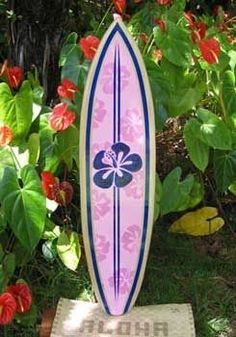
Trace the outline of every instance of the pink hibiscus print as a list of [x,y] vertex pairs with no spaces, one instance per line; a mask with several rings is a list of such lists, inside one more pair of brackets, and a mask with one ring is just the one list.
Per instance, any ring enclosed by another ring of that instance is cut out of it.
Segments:
[[[120,286],[120,292],[121,294],[125,294],[129,292],[133,281],[134,275],[134,271],[131,271],[125,268],[121,268],[120,271],[120,278],[119,282]],[[109,281],[109,285],[112,287],[114,287],[114,280],[113,276],[111,276],[108,281]]]
[[110,142],[107,142],[103,143],[94,143],[92,146],[92,154],[94,158],[96,156],[98,152],[103,151],[101,150],[109,151],[112,145]]
[[[109,63],[104,66],[103,76],[101,80],[102,84],[103,92],[106,94],[112,94],[113,92],[113,81],[114,71],[113,67],[114,67],[113,63]],[[125,65],[121,66],[121,90],[122,90],[128,85],[129,81],[130,73],[127,69]]]
[[139,199],[143,197],[144,193],[144,186],[143,175],[143,171],[141,171],[133,175],[133,179],[130,184],[125,187],[125,191],[127,196],[135,199]]
[[92,196],[92,200],[94,207],[94,211],[93,216],[94,220],[99,220],[106,215],[109,211],[111,207],[111,200],[107,197],[105,193],[100,193],[96,190],[93,190]]
[[140,227],[136,225],[131,225],[133,226],[129,226],[122,236],[122,240],[123,248],[129,252],[131,253],[135,251],[138,246],[139,240],[141,235],[141,231]]
[[106,259],[108,252],[109,254],[110,246],[110,242],[108,241],[107,240],[105,236],[101,235],[96,235],[95,241],[97,256],[97,260],[100,262]]
[[140,138],[144,136],[144,133],[142,120],[139,111],[135,108],[131,109],[128,109],[125,113],[125,117],[121,120],[121,124],[122,136],[125,141],[133,142]]
[[105,109],[105,105],[104,101],[100,100],[101,99],[96,99],[95,104],[94,116],[93,125],[94,128],[98,128],[101,122],[103,122],[104,119],[107,113],[107,110]]

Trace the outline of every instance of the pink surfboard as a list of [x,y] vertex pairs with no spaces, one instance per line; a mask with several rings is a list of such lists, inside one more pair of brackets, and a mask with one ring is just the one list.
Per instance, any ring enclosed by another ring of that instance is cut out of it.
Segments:
[[148,254],[153,223],[155,180],[155,137],[153,105],[146,71],[139,51],[135,43],[130,36],[120,18],[117,18],[110,27],[101,42],[100,46],[92,63],[85,90],[81,116],[80,160],[81,166],[80,180],[81,188],[81,203],[83,235],[90,274],[96,295],[107,313],[111,315],[122,315],[129,311],[134,304],[141,286]]

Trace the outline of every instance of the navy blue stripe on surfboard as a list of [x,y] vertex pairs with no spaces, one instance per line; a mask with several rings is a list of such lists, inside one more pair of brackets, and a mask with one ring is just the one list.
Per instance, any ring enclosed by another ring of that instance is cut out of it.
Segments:
[[89,99],[86,134],[86,178],[87,200],[87,209],[88,231],[90,243],[90,248],[91,254],[95,277],[99,293],[105,309],[109,315],[111,313],[107,303],[102,286],[97,264],[96,257],[93,235],[91,207],[90,175],[90,145],[91,123],[95,92],[99,74],[107,50],[114,36],[118,32],[121,36],[129,51],[135,67],[138,76],[144,111],[145,128],[146,148],[146,166],[145,189],[144,221],[143,228],[142,242],[140,254],[137,268],[132,289],[124,310],[124,313],[128,311],[134,295],[142,265],[144,254],[144,250],[146,238],[148,221],[149,199],[149,186],[150,162],[150,144],[149,139],[150,135],[147,102],[144,85],[141,72],[137,58],[128,39],[120,27],[117,22],[107,39],[101,52],[94,75],[94,77],[91,88]]
[[[117,240],[116,229],[117,225],[116,216],[116,188],[114,185],[113,190],[113,277],[114,293],[115,299],[117,296]],[[116,85],[117,79],[117,48],[115,47],[114,55],[113,76],[113,143],[116,143],[116,121],[117,115],[116,110],[117,102],[116,104],[117,92],[117,88],[116,90],[117,84]]]
[[[117,273],[118,285],[117,283],[118,291],[118,295],[119,297],[120,283],[120,190],[121,189],[117,188],[117,195],[118,193],[117,200],[117,247],[117,251],[118,258],[117,265],[118,263]],[[117,101],[118,99],[117,106],[118,116],[117,121],[118,127],[117,125],[117,130],[118,142],[120,142],[120,135],[121,127],[120,129],[121,119],[121,68],[120,64],[121,64],[120,56],[120,52],[119,45],[118,46],[118,89],[117,87],[118,91],[117,97],[118,95]]]
[[113,277],[114,289],[114,293],[115,299],[117,296],[117,274],[116,276],[117,271],[116,260],[117,260],[116,255],[116,243],[117,239],[116,232],[116,188],[114,185],[113,190]]
[[114,75],[113,82],[113,143],[116,143],[116,120],[117,116],[116,111],[116,104],[117,92],[116,88],[117,76],[117,56],[116,49],[115,47],[114,62],[113,71]]
[[120,190],[121,189],[117,188],[117,235],[118,249],[117,253],[118,257],[117,265],[118,263],[117,274],[117,281],[118,295],[119,297],[120,285]]
[[121,122],[121,68],[120,63],[121,65],[120,57],[120,53],[119,44],[118,47],[118,110],[118,131],[117,129],[118,135],[118,142],[120,142],[120,134],[121,130],[120,126]]

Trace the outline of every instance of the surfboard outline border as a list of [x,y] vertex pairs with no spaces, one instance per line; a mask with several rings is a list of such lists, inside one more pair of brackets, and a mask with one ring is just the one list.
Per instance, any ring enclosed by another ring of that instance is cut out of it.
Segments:
[[[107,49],[115,34],[119,32],[130,53],[132,59],[139,79],[145,118],[145,136],[147,136],[147,127],[149,133],[145,141],[145,145],[149,139],[149,166],[148,171],[146,166],[146,171],[144,218],[144,227],[142,241],[138,263],[136,268],[134,281],[127,301],[124,310],[123,314],[127,313],[134,304],[140,290],[143,280],[150,244],[153,224],[154,212],[155,186],[156,155],[155,138],[155,126],[153,102],[151,92],[149,81],[145,66],[140,52],[136,44],[128,32],[126,27],[119,17],[111,25],[105,34],[100,44],[94,59],[91,65],[85,87],[81,112],[80,131],[80,179],[82,229],[88,268],[96,296],[102,304],[107,313],[111,315],[104,293],[97,266],[91,224],[91,208],[88,204],[88,199],[90,199],[90,187],[88,190],[88,185],[90,185],[90,175],[87,168],[90,167],[89,153],[87,153],[87,148],[90,137],[90,129],[88,133],[88,127],[91,126],[91,117],[89,114],[93,106],[93,102],[91,102],[91,96],[94,100],[94,95],[98,76],[105,54]],[[147,152],[147,146],[146,144],[145,155]],[[148,193],[146,190],[148,185]],[[90,123],[88,122],[90,116]]]

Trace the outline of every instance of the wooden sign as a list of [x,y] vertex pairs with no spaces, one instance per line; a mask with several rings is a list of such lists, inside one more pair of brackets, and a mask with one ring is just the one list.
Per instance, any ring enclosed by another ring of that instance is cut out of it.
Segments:
[[177,304],[155,305],[140,307],[135,307],[131,312],[124,316],[118,317],[109,317],[103,312],[98,304],[94,303],[70,300],[61,298],[58,304],[55,318],[52,329],[51,337],[140,337],[196,337],[192,310],[190,304]]
[[127,312],[133,305],[140,289],[147,258],[153,222],[155,181],[155,138],[153,104],[147,76],[140,52],[130,36],[120,18],[117,18],[106,33],[101,43],[91,67],[85,90],[81,119],[81,136],[80,153],[81,173],[80,177],[81,191],[81,203],[83,235],[90,273],[96,294],[107,313],[113,315],[121,315]]

